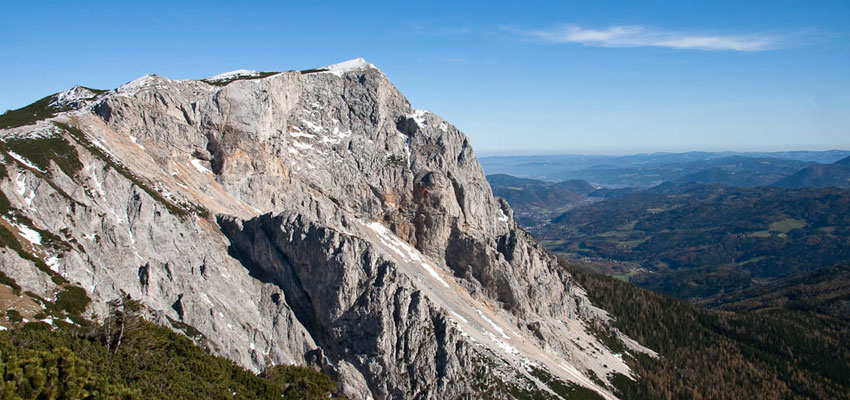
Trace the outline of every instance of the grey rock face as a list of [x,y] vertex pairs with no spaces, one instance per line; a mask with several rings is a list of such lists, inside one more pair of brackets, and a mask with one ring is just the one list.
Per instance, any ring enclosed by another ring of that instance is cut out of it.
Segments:
[[[240,79],[218,87],[202,81],[175,81],[148,75],[88,101],[68,92],[78,109],[54,118],[80,130],[76,135],[48,121],[0,132],[0,139],[62,137],[74,146],[84,167],[70,175],[53,162],[46,171],[33,168],[9,154],[2,155],[6,174],[0,188],[15,209],[37,226],[77,245],[62,251],[35,242],[30,249],[45,260],[62,254],[54,269],[92,294],[94,311],[104,316],[104,304],[124,291],[143,301],[157,322],[182,321],[200,330],[214,351],[257,371],[272,363],[313,363],[339,378],[352,398],[477,398],[484,390],[499,398],[497,381],[557,396],[528,373],[531,367],[613,398],[607,378],[613,373],[631,375],[626,364],[588,332],[587,322],[607,320],[549,254],[514,223],[509,206],[493,196],[465,135],[431,112],[415,110],[380,70],[361,60],[352,60],[315,73],[286,72],[260,79]],[[24,286],[48,295],[49,277],[11,252],[1,250],[2,269]],[[11,228],[23,237],[27,228]]]

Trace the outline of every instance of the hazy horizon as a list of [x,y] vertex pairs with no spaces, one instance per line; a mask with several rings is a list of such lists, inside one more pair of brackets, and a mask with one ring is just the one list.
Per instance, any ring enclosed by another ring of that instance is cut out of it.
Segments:
[[485,157],[533,157],[538,156],[542,157],[557,156],[582,156],[591,157],[595,156],[604,157],[629,156],[642,155],[667,154],[706,153],[760,153],[764,154],[777,153],[806,152],[818,153],[819,152],[850,152],[850,145],[846,148],[802,149],[753,150],[705,150],[701,149],[693,150],[683,150],[679,151],[671,150],[645,151],[631,151],[625,150],[621,152],[610,151],[610,152],[575,152],[555,150],[547,152],[530,150],[527,152],[510,152],[476,151],[476,155],[480,158]]

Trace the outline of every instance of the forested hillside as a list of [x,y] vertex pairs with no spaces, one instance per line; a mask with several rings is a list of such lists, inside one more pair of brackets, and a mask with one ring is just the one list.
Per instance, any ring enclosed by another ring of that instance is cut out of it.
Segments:
[[830,266],[850,260],[850,192],[837,189],[805,189],[793,190],[769,187],[739,188],[717,185],[677,185],[667,184],[648,190],[635,192],[573,209],[552,220],[550,225],[528,229],[552,251],[629,262],[635,266],[630,280],[639,285],[682,298],[705,298],[749,287],[756,283]]
[[[45,313],[56,306],[44,300],[48,307],[38,319],[27,321],[14,307],[3,311],[3,324],[13,328],[0,330],[0,395],[2,399],[287,399],[326,399],[334,395],[337,385],[328,377],[307,367],[285,366],[270,366],[262,375],[257,375],[224,358],[211,355],[188,338],[169,329],[146,321],[137,315],[141,308],[140,303],[125,298],[123,302],[114,302],[111,314],[102,325],[81,320],[78,314],[62,322]],[[203,344],[205,340],[194,328],[172,321],[183,328],[185,334]]]
[[[616,320],[614,325],[624,333],[658,351],[661,357],[656,359],[645,356],[630,360],[630,364],[643,379],[634,384],[621,379],[623,399],[850,399],[850,325],[847,318],[817,311],[821,300],[808,301],[805,297],[798,297],[796,302],[778,303],[759,302],[733,312],[707,309],[635,286],[616,279],[588,271],[588,266],[562,259],[563,264],[587,290],[594,303],[608,311]],[[846,272],[842,278],[819,280],[822,287],[839,286],[846,281]],[[843,301],[846,308],[847,298],[846,290],[829,301]],[[802,286],[790,289],[786,292],[806,291]]]

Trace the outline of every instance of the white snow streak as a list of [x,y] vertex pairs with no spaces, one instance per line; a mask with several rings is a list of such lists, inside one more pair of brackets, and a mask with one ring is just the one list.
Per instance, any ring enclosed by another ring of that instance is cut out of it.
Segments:
[[30,168],[38,171],[44,173],[45,171],[40,169],[25,158],[22,156],[14,152],[15,151],[8,150],[8,154],[22,164]]
[[310,121],[307,120],[302,118],[301,121],[304,125],[306,125],[309,130],[315,132],[320,132],[325,130],[325,128],[321,126],[315,124]]
[[137,138],[133,136],[129,136],[129,139],[135,144],[139,147],[144,150],[145,148],[144,146],[137,142]]
[[20,235],[29,242],[34,245],[41,245],[41,237],[40,233],[26,226],[12,221],[4,217],[7,222],[18,230]]
[[297,142],[299,141],[292,141],[291,145],[300,150],[308,150],[313,148],[312,144]]
[[506,335],[503,329],[486,316],[485,316],[481,310],[476,310],[481,318],[486,322],[495,330],[500,334],[502,338],[510,340],[510,336]]
[[377,234],[382,243],[404,259],[408,261],[418,262],[429,274],[447,288],[450,287],[430,264],[430,261],[421,256],[418,251],[397,237],[379,222],[372,222],[366,225]]
[[45,260],[45,264],[49,266],[51,270],[59,274],[59,270],[61,266],[59,262],[59,258],[55,255]]
[[462,322],[466,324],[470,323],[469,322],[468,320],[459,314],[453,311],[450,313],[455,316],[457,318]]
[[196,168],[199,172],[212,174],[212,172],[203,165],[201,160],[196,159],[192,159],[194,160],[191,160],[191,165]]
[[27,206],[27,207],[31,207],[33,201],[34,201],[36,194],[34,190],[31,191],[29,196],[25,196],[27,191],[26,181],[26,177],[24,174],[18,173],[16,177],[16,182],[17,190],[18,194],[22,197]]
[[311,134],[303,132],[302,133],[299,129],[298,131],[289,131],[289,135],[293,137],[299,138],[300,137],[314,139],[316,138],[316,135]]

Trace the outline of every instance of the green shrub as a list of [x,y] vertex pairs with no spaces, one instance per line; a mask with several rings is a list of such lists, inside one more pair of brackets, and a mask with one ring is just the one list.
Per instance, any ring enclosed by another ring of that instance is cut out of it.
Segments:
[[6,316],[7,320],[13,323],[18,323],[22,322],[23,319],[21,315],[18,311],[13,309],[8,309],[10,310],[6,310]]
[[397,155],[390,155],[387,157],[386,164],[387,166],[398,167],[404,166],[406,165],[406,161],[404,157]]
[[330,378],[306,367],[274,367],[266,375],[258,376],[221,357],[213,356],[187,338],[168,329],[148,322],[137,315],[140,310],[139,303],[126,297],[111,303],[111,311],[103,325],[91,325],[91,329],[70,328],[58,323],[56,330],[41,321],[27,324],[22,328],[0,331],[0,398],[67,399],[282,399],[329,399],[337,386]]
[[297,366],[285,365],[280,365],[272,368],[263,375],[270,383],[281,389],[284,399],[302,399],[306,400],[321,399],[327,399],[329,395],[337,389],[337,384],[329,377],[321,373],[310,368]]
[[11,139],[0,143],[0,150],[7,149],[25,158],[38,168],[44,171],[49,171],[50,161],[55,162],[60,169],[67,175],[73,178],[83,167],[76,150],[67,140],[60,136],[54,136],[52,137],[24,138]]
[[14,110],[9,110],[0,116],[0,129],[4,129],[28,125],[32,124],[40,120],[49,118],[54,116],[55,110],[50,107],[50,102],[55,98],[55,94],[42,98],[27,106]]
[[57,295],[55,303],[56,307],[69,313],[78,315],[83,313],[91,300],[84,289],[76,286],[65,286]]

